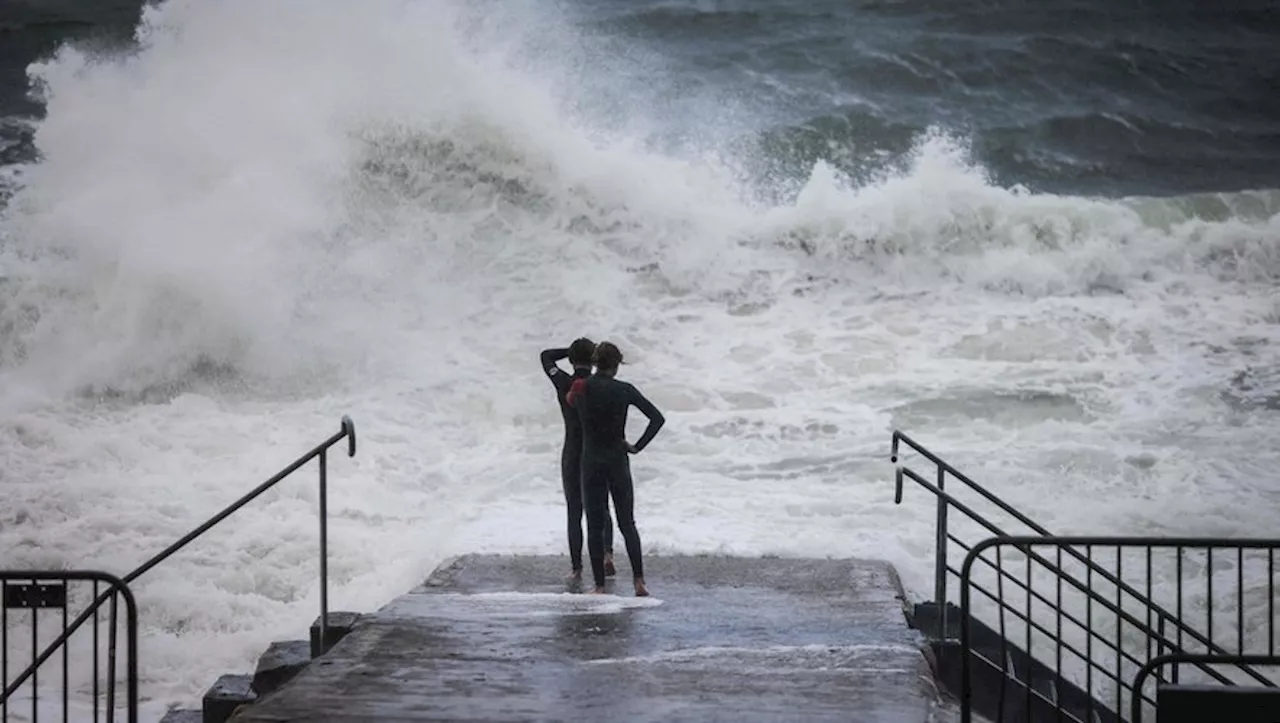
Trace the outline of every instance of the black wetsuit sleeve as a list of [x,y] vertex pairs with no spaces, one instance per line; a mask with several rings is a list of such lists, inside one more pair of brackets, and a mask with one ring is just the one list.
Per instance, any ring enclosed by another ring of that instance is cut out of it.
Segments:
[[568,357],[569,352],[568,348],[553,348],[541,351],[540,359],[542,368],[545,374],[554,381],[558,373],[563,374],[564,372],[558,367],[557,362]]
[[642,412],[649,419],[649,423],[643,434],[635,444],[634,449],[637,453],[643,450],[659,431],[665,423],[665,416],[638,390],[633,385],[630,389],[631,394],[630,403]]

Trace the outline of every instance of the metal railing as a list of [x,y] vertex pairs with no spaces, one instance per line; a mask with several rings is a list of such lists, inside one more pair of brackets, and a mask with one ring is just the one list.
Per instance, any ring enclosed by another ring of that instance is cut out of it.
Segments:
[[[1280,667],[1280,656],[1273,653],[1265,655],[1232,655],[1169,653],[1151,659],[1140,668],[1134,678],[1131,689],[1140,690],[1148,677],[1164,666],[1173,665],[1175,669],[1173,679],[1177,679],[1177,666],[1184,664],[1193,664],[1199,667],[1212,665],[1249,666],[1263,666]],[[1141,696],[1132,699],[1130,715],[1130,723],[1141,723],[1143,709]],[[1162,681],[1163,676],[1156,676]]]
[[[108,723],[115,721],[115,704],[120,598],[124,599],[125,647],[125,718],[130,723],[137,722],[137,606],[132,592],[123,580],[102,571],[54,571],[0,572],[0,583],[3,587],[3,600],[0,604],[0,679],[8,679],[10,610],[28,610],[31,626],[31,721],[38,721],[40,716],[39,675],[35,663],[39,650],[40,610],[59,611],[62,631],[67,631],[70,599],[68,587],[70,582],[92,582],[93,599],[85,612],[93,617],[91,708],[94,722],[100,721],[99,701],[102,654],[99,609],[109,602],[108,623],[106,699],[105,712]],[[68,646],[62,645],[62,672],[61,718],[65,721],[71,716],[71,662]],[[0,700],[0,720],[8,722],[10,713],[10,696],[20,688],[25,679],[19,680]],[[82,663],[85,656],[77,654],[76,663]],[[102,584],[107,584],[107,591],[99,595]]]
[[[1094,537],[1021,537],[992,537],[972,546],[961,568],[961,689],[962,723],[971,721],[974,661],[972,591],[978,591],[999,606],[1000,663],[984,661],[1005,671],[1009,647],[1017,646],[1034,660],[1036,633],[1051,650],[1053,676],[1065,677],[1064,652],[1083,666],[1083,689],[1087,692],[1084,715],[1091,718],[1099,710],[1117,717],[1127,708],[1140,711],[1144,704],[1154,707],[1155,701],[1141,686],[1158,667],[1150,661],[1173,661],[1188,664],[1224,686],[1253,681],[1267,687],[1276,686],[1252,666],[1275,655],[1274,562],[1280,540],[1201,538]],[[1234,623],[1234,651],[1227,651],[1215,641],[1205,644],[1204,656],[1188,654],[1184,635],[1168,636],[1166,626],[1152,621],[1158,617],[1167,623],[1194,613],[1194,603],[1203,599],[1209,640],[1213,641],[1215,606],[1234,600],[1227,620],[1218,619],[1219,630]],[[1252,657],[1246,652],[1246,571],[1250,566],[1246,551],[1258,553],[1251,569],[1265,579],[1265,600],[1266,656]],[[1080,720],[1056,700],[1032,690],[1030,679],[1018,687],[1028,712],[1037,705],[1060,716]],[[1093,568],[1099,566],[1095,551],[1114,549],[1114,572],[1118,582],[1106,586],[1094,580]],[[996,569],[998,591],[992,592],[973,581],[974,563],[981,559]],[[1064,554],[1083,549],[1086,562],[1084,582],[1066,571]],[[1115,707],[1095,703],[1095,678],[1114,687]],[[1178,618],[1161,617],[1154,598],[1173,596]],[[1233,680],[1213,669],[1208,663],[1230,663],[1249,680]],[[1010,547],[1021,555],[1024,573],[1018,576],[1009,570]],[[1168,566],[1157,565],[1156,552],[1176,552]],[[1012,602],[1001,582],[1017,581],[1015,596],[1023,599]],[[1125,577],[1146,590],[1141,596],[1129,595]],[[1032,569],[1044,573],[1040,580],[1052,587],[1052,599],[1037,582]],[[1202,588],[1188,591],[1187,568]],[[1007,690],[1001,689],[998,709],[1004,713]],[[1215,577],[1233,577],[1224,588],[1221,580],[1215,591]],[[1008,632],[1010,616],[1022,634]],[[1068,639],[1084,637],[1083,650]],[[1125,666],[1139,671],[1132,679],[1125,674]],[[1064,598],[1064,589],[1076,597],[1073,605]],[[1218,560],[1229,563],[1215,567],[1214,550],[1219,551]],[[994,549],[994,564],[983,556]],[[1193,554],[1204,551],[1203,565]],[[1035,602],[1041,603],[1042,614],[1036,615]],[[1048,555],[1037,552],[1037,548],[1049,548]],[[1173,681],[1179,682],[1176,666]]]
[[[312,460],[318,458],[319,478],[319,518],[320,640],[327,641],[328,602],[327,525],[327,454],[330,447],[346,438],[348,457],[354,457],[356,450],[356,434],[353,421],[345,414],[341,419],[340,430],[246,494],[119,580],[127,592],[128,585]],[[63,632],[39,654],[26,669],[11,682],[6,682],[0,704],[7,704],[9,699],[27,680],[35,677],[39,668],[60,649],[64,650],[68,640],[113,594],[109,591],[95,598],[94,602],[71,623],[63,626]],[[20,572],[4,574],[29,580],[38,573]],[[132,688],[136,685],[136,668],[130,668],[128,685]],[[7,680],[7,670],[3,676]]]
[[[967,554],[975,548],[953,532],[949,513],[953,507],[963,515],[963,519],[976,525],[986,537],[1009,538],[1010,534],[947,490],[949,478],[962,485],[960,491],[977,494],[979,501],[986,503],[1039,538],[1053,537],[1049,531],[903,433],[895,430],[892,437],[891,460],[895,465],[895,503],[902,504],[905,480],[909,479],[933,493],[937,501],[937,523],[935,547],[934,601],[937,607],[936,634],[938,640],[948,640],[948,574],[960,579],[961,571],[952,565],[948,555],[952,542]],[[1175,613],[1152,601],[1150,597],[1117,577],[1112,571],[1069,546],[1060,550],[1073,561],[1083,566],[1087,583],[1066,572],[1060,563],[1055,571],[1074,587],[1083,589],[1091,604],[1100,598],[1093,588],[1095,579],[1114,585],[1133,603],[1146,609],[1151,617],[1152,623],[1138,623],[1138,630],[1152,640],[1163,641],[1169,650],[1182,649],[1184,642],[1203,646],[1207,653],[1224,655],[1228,652],[1183,619],[1181,608]],[[900,462],[900,447],[903,443],[936,465],[936,484]],[[997,572],[998,584],[1011,583],[1016,589],[1024,584],[984,558],[979,558]],[[1273,685],[1268,678],[1246,668],[1258,683]],[[1209,670],[1209,676],[1226,683],[1224,677]],[[1042,605],[1050,602],[1040,598]]]

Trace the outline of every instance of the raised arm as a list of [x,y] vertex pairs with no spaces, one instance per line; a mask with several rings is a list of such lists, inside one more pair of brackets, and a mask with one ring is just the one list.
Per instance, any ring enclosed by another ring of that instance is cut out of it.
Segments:
[[548,377],[554,377],[557,371],[563,371],[558,367],[557,362],[568,357],[569,352],[568,348],[551,348],[542,351],[540,357],[541,365],[544,372]]
[[649,420],[649,424],[640,438],[632,447],[633,453],[638,453],[643,450],[659,431],[665,423],[665,417],[639,390],[632,386],[630,387],[631,397],[629,402],[642,412]]

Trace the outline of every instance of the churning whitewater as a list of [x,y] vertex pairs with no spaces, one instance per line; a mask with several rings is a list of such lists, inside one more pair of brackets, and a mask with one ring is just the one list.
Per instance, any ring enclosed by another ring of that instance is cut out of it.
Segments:
[[[633,75],[593,76],[592,41],[577,38],[540,6],[511,7],[497,22],[439,3],[172,0],[146,9],[133,52],[98,56],[68,46],[33,68],[47,111],[33,131],[39,158],[14,171],[0,229],[0,555],[0,567],[132,569],[332,433],[347,413],[359,429],[359,454],[330,457],[330,608],[369,611],[420,581],[444,557],[465,552],[563,552],[563,507],[559,476],[560,420],[537,353],[582,335],[619,344],[631,363],[624,370],[668,416],[667,426],[634,465],[638,524],[648,552],[878,557],[896,564],[911,592],[926,595],[932,576],[933,514],[922,494],[893,505],[890,430],[904,429],[1057,533],[1262,534],[1280,513],[1276,411],[1280,406],[1280,193],[1274,190],[1112,200],[1040,193],[993,183],[961,134],[938,127],[917,135],[896,165],[859,181],[822,159],[791,180],[752,177],[756,159],[693,141],[658,149],[650,138],[696,126],[701,138],[748,123],[710,104],[684,103],[677,118],[624,99],[628,90],[678,85],[660,58],[637,50]],[[133,584],[140,604],[142,691],[152,714],[175,702],[189,706],[220,673],[247,670],[270,641],[300,637],[318,612],[316,483],[310,466]],[[782,200],[760,201],[769,182]],[[623,64],[614,53],[598,73]]]

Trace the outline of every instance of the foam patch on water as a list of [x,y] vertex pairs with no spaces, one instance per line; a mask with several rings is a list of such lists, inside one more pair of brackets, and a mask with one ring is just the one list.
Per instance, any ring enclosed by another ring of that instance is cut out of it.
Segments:
[[380,614],[390,616],[424,616],[460,614],[490,616],[542,617],[568,615],[618,614],[633,609],[661,607],[663,601],[655,597],[628,597],[612,594],[550,593],[512,592],[473,593],[475,594],[448,593],[411,594],[399,598],[381,610]]
[[732,665],[740,671],[786,668],[812,670],[827,670],[846,673],[852,670],[885,673],[919,673],[918,667],[893,665],[908,660],[923,662],[919,649],[906,646],[865,644],[861,645],[823,645],[742,647],[736,646],[706,646],[668,651],[647,655],[597,659],[585,661],[586,665],[666,664],[693,663]]

